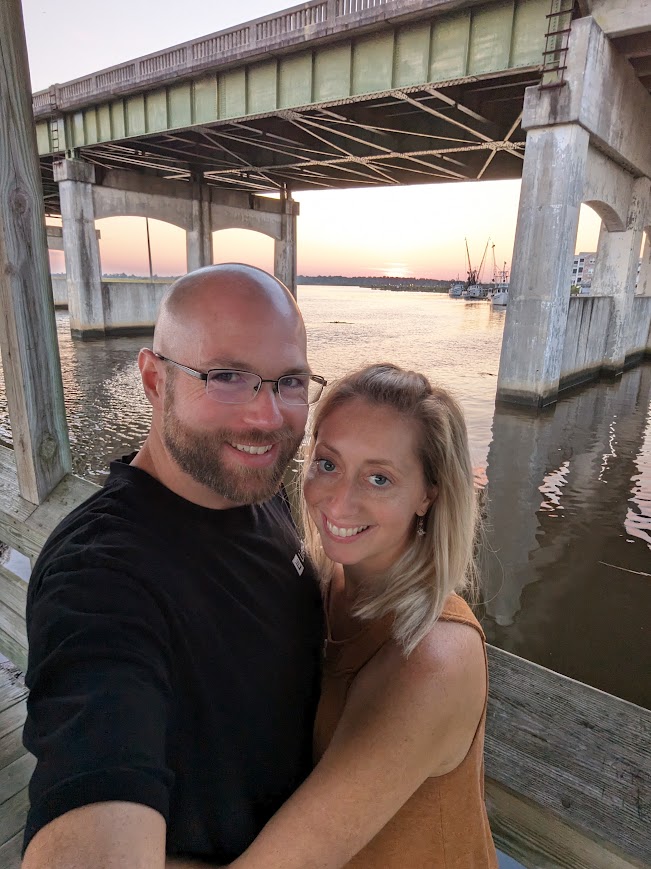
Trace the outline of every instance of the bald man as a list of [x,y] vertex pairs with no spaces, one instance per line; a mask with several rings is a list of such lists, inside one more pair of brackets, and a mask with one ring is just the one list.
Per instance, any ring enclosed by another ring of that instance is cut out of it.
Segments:
[[294,299],[284,286],[263,271],[240,265],[221,265],[200,270],[177,281],[162,304],[151,350],[141,350],[139,364],[144,389],[153,410],[151,429],[140,452],[112,464],[106,486],[62,522],[45,545],[30,580],[27,615],[30,650],[27,682],[30,692],[24,740],[38,761],[30,786],[31,805],[25,835],[24,869],[163,869],[166,853],[196,857],[221,865],[236,859],[309,772],[323,628],[318,588],[294,528],[280,481],[303,436],[309,404],[317,400],[325,382],[308,369],[304,326]]

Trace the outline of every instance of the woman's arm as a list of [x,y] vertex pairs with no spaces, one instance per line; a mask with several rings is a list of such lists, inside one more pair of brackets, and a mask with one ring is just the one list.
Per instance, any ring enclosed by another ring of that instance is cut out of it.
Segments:
[[468,753],[482,713],[486,692],[485,664],[481,640],[472,627],[440,621],[406,661],[391,643],[381,650],[356,677],[330,746],[308,779],[272,818],[244,854],[230,865],[232,869],[340,869],[383,828],[428,776],[445,774],[455,768]]

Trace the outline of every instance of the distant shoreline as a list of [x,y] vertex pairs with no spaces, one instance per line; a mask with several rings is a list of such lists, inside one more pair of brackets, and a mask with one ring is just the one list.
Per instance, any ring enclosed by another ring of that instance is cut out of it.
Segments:
[[351,277],[343,276],[312,276],[298,275],[297,280],[298,285],[343,286],[356,286],[365,288],[380,289],[392,291],[403,291],[430,292],[447,293],[451,282],[447,280],[420,278],[402,278],[358,276]]
[[[312,276],[298,275],[296,283],[300,285],[337,286],[352,286],[366,288],[408,292],[426,292],[447,293],[453,281],[427,278],[408,278],[356,276],[352,277],[335,275],[323,276]],[[127,281],[152,283],[152,278],[145,275],[128,275],[124,273],[102,275],[102,281]],[[154,275],[153,283],[172,283],[180,276],[165,276]],[[64,278],[66,274],[60,273],[53,273],[51,277]]]

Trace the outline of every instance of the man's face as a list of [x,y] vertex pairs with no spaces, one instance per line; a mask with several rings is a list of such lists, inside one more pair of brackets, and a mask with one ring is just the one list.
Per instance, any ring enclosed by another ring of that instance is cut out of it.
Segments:
[[[205,383],[168,366],[162,424],[163,440],[171,456],[185,473],[227,501],[226,506],[262,502],[277,491],[287,466],[301,443],[308,414],[308,407],[286,405],[273,390],[273,384],[264,383],[255,399],[245,404],[226,404],[215,401],[205,390]],[[267,379],[276,379],[285,374],[308,372],[304,331],[295,317],[282,317],[271,310],[249,305],[234,305],[225,314],[221,310],[217,326],[211,329],[211,320],[198,324],[195,345],[175,360],[203,371],[213,368],[230,368],[249,371]]]

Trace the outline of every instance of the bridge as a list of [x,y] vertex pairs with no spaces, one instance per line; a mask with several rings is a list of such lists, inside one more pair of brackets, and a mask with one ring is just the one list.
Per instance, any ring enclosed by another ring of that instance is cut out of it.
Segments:
[[[122,215],[152,216],[186,229],[188,270],[211,263],[213,231],[236,226],[260,231],[275,239],[274,273],[296,292],[296,206],[292,191],[523,177],[523,182],[498,395],[500,401],[539,406],[555,401],[559,390],[603,373],[617,374],[648,352],[651,320],[651,195],[648,188],[651,175],[651,17],[647,0],[488,0],[315,0],[35,93],[33,105],[46,211],[62,217],[72,335],[87,339],[110,332],[110,293],[102,290],[95,218]],[[567,281],[583,201],[603,219],[591,299],[570,303]],[[647,238],[637,295],[633,292],[642,237]]]

